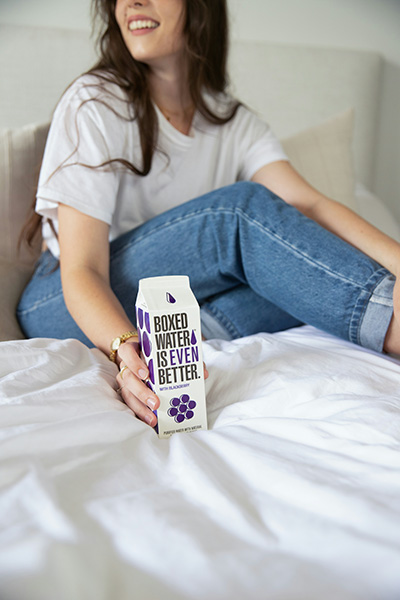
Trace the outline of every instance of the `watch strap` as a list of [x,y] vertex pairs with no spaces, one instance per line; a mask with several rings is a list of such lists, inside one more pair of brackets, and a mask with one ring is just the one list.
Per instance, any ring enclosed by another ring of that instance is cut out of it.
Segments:
[[[122,344],[133,337],[139,338],[138,332],[135,329],[134,331],[130,331],[126,332],[114,339],[111,343],[109,359],[113,362],[116,362],[116,357],[118,350],[121,345]],[[117,342],[117,346],[116,348],[114,347]]]

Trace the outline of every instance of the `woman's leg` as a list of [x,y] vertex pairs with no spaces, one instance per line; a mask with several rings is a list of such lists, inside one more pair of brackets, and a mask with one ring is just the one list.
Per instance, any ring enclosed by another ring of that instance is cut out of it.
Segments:
[[251,288],[245,285],[240,285],[234,288],[216,295],[202,304],[201,311],[202,332],[206,339],[216,338],[228,340],[235,339],[262,332],[272,333],[303,325],[300,321],[269,301],[255,293]]
[[[201,312],[203,333],[207,339],[218,338],[230,340],[260,332],[272,332],[284,330],[302,324],[293,317],[255,293],[247,286],[241,285],[216,295],[202,305]],[[55,337],[60,339],[71,338],[78,339],[90,347],[94,346],[76,324],[69,313],[63,299],[58,261],[47,251],[41,256],[34,276],[25,291],[18,308],[17,315],[23,330],[30,337]]]
[[[193,290],[201,305],[213,297],[242,285],[247,286],[256,294],[294,317],[298,321],[308,323],[341,337],[380,351],[392,314],[392,293],[394,278],[380,265],[324,229],[260,185],[248,183],[238,183],[196,199],[160,215],[135,230],[123,235],[111,244],[111,285],[129,315],[133,320],[138,281],[142,277],[185,274],[189,275]],[[32,306],[32,302],[28,302],[29,286],[20,303],[18,317],[27,334],[32,335],[22,318]],[[240,308],[232,301],[232,308],[236,314],[226,315],[233,323]],[[56,301],[54,295],[45,303]]]
[[[189,274],[192,288],[200,304],[217,295],[243,285],[249,286],[253,292],[292,316],[299,322],[308,323],[337,336],[376,350],[380,351],[393,313],[392,300],[394,277],[379,264],[303,215],[261,185],[244,182],[220,189],[175,208],[146,223],[137,229],[122,236],[112,243],[111,273],[114,290],[132,318],[138,278],[162,275]],[[235,315],[225,315],[233,322],[241,308],[234,303]]]
[[28,338],[43,337],[62,339],[73,338],[81,341],[89,347],[94,346],[77,325],[67,310],[63,297],[59,265],[58,260],[47,250],[40,257],[33,276],[24,291],[18,305],[16,315],[22,330]]

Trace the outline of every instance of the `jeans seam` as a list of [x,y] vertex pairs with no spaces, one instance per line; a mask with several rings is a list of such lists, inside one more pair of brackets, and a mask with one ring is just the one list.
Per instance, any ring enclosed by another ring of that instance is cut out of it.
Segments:
[[22,316],[30,313],[33,312],[39,308],[44,304],[49,301],[64,295],[62,291],[50,294],[36,301],[33,305],[28,308],[24,309],[19,309],[21,308],[17,307],[16,312],[16,314]]
[[111,260],[118,256],[128,248],[157,233],[162,230],[178,223],[183,222],[193,217],[200,216],[207,212],[212,213],[215,209],[204,209],[202,210],[197,210],[187,214],[187,215],[169,220],[162,224],[152,229],[151,231],[125,243],[125,244],[112,253]]
[[212,214],[217,212],[221,214],[223,213],[233,215],[240,213],[241,217],[251,225],[255,226],[262,230],[265,234],[276,239],[281,244],[291,249],[295,253],[301,256],[311,264],[316,266],[330,275],[361,289],[366,289],[361,284],[348,277],[345,277],[334,272],[326,265],[313,259],[304,252],[295,247],[276,233],[272,231],[254,218],[250,218],[243,210],[238,207],[231,209],[216,207],[196,210],[183,216],[172,219],[162,224],[132,241],[129,241],[112,254],[112,259],[116,257],[127,248],[162,230],[178,223],[183,222],[194,217],[201,216],[207,213]]
[[253,225],[264,231],[268,235],[276,239],[283,245],[288,247],[295,253],[301,256],[311,264],[316,266],[323,270],[332,276],[344,282],[350,283],[355,287],[362,289],[364,289],[361,284],[348,277],[339,274],[323,263],[314,259],[303,251],[297,248],[277,234],[273,232],[255,219],[251,218],[238,207],[236,211],[241,213],[243,218]]

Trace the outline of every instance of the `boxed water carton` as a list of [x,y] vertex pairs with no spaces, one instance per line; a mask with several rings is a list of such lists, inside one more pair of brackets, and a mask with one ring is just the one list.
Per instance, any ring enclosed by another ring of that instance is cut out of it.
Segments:
[[140,279],[136,304],[137,326],[142,354],[149,370],[149,386],[160,399],[160,406],[156,412],[158,419],[157,431],[160,438],[165,438],[176,432],[191,432],[207,428],[207,424],[200,316],[199,306],[193,293],[187,276],[166,276]]

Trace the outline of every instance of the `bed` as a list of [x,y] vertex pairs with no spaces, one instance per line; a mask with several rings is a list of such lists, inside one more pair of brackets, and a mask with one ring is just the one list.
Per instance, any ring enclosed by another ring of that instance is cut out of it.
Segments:
[[[0,27],[0,82],[1,148],[0,249],[1,307],[0,380],[0,599],[5,600],[131,600],[247,599],[252,600],[397,600],[400,596],[400,367],[399,358],[370,352],[306,326],[274,334],[265,333],[230,342],[216,339],[204,342],[203,349],[210,376],[206,383],[209,430],[162,439],[135,418],[116,393],[116,366],[101,353],[74,340],[25,339],[13,316],[17,300],[37,255],[16,255],[15,234],[27,209],[45,139],[51,109],[68,81],[92,60],[85,32]],[[381,63],[380,56],[363,52],[243,43],[234,44],[232,59],[233,85],[243,99],[269,118],[296,166],[319,188],[353,207],[398,240],[399,228],[386,205],[370,191]],[[251,71],[256,56],[264,71],[256,86]],[[69,48],[65,70],[56,70]],[[21,68],[28,94],[21,94]]]

